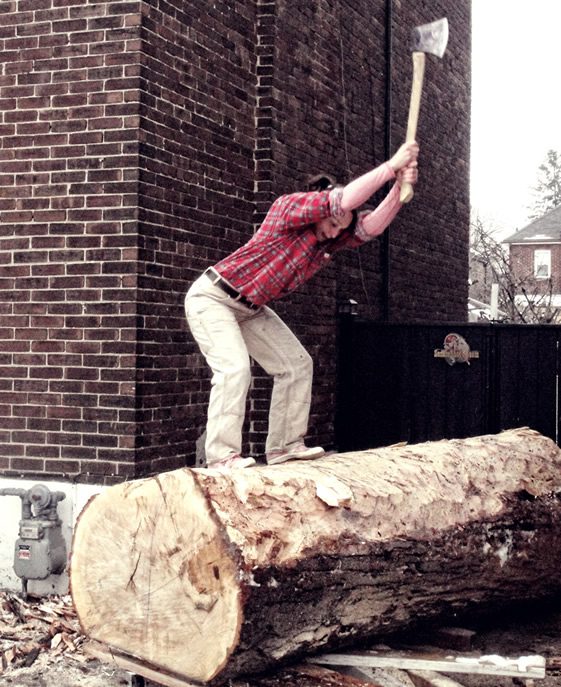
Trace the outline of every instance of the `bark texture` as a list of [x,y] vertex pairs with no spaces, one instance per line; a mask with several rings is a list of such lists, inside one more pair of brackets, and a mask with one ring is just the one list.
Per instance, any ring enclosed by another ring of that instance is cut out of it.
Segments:
[[265,670],[286,659],[402,629],[415,621],[484,604],[543,597],[560,590],[561,553],[561,452],[554,442],[525,427],[495,435],[339,454],[312,461],[222,473],[213,470],[183,469],[112,487],[91,500],[80,516],[74,537],[70,586],[82,628],[88,636],[157,670],[197,682],[221,681],[236,675]]

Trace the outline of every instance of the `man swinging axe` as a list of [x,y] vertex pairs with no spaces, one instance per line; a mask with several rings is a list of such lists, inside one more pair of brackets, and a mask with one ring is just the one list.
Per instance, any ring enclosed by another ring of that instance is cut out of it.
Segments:
[[[306,447],[304,440],[307,431],[312,389],[312,359],[288,327],[267,304],[292,292],[330,262],[335,254],[344,249],[356,248],[378,236],[386,229],[401,208],[400,193],[405,185],[412,188],[417,181],[418,144],[412,139],[402,145],[389,160],[343,186],[334,184],[325,176],[317,178],[306,190],[281,196],[273,203],[262,224],[250,240],[230,255],[207,269],[191,286],[185,298],[185,310],[190,329],[212,371],[205,449],[208,468],[227,470],[255,466],[254,458],[241,456],[242,436],[247,394],[250,382],[250,355],[273,379],[266,451],[267,464],[273,465],[299,459],[315,459],[325,454],[322,447]],[[358,212],[358,208],[386,183],[393,180],[393,184],[386,197],[374,210]]]

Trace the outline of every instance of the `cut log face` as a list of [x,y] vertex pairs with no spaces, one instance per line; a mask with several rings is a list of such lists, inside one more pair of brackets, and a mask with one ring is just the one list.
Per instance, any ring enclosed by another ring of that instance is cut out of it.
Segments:
[[203,683],[270,668],[278,661],[402,628],[419,618],[465,609],[473,604],[539,597],[560,589],[561,552],[556,544],[561,533],[561,451],[552,441],[526,428],[480,437],[339,454],[318,460],[220,473],[210,469],[183,469],[109,488],[87,504],[77,524],[72,552],[71,589],[83,630],[91,638],[167,674]]
[[188,668],[192,679],[205,680],[224,664],[236,645],[242,620],[241,593],[235,550],[224,537],[206,500],[197,485],[192,471],[187,470],[161,474],[158,478],[124,484],[101,493],[82,513],[72,559],[72,593],[76,607],[82,609],[80,619],[89,636],[143,659],[148,663],[178,672]]

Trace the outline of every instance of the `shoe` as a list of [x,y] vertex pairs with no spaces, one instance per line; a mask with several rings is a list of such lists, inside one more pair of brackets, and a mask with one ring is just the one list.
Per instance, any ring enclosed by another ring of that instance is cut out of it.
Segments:
[[226,458],[207,465],[207,468],[210,468],[222,471],[227,471],[233,469],[247,468],[255,465],[256,461],[251,457],[243,458],[237,454],[232,454]]
[[321,447],[306,447],[304,443],[295,444],[291,449],[271,451],[267,455],[267,464],[271,465],[283,463],[290,460],[310,460],[318,458],[324,455],[326,451]]

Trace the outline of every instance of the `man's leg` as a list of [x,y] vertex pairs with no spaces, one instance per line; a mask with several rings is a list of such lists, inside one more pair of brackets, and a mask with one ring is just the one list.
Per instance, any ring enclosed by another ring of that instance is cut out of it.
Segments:
[[302,453],[303,438],[307,432],[310,406],[313,371],[313,363],[311,357],[283,321],[269,307],[263,307],[258,314],[240,324],[249,353],[266,372],[273,376],[273,387],[269,417],[269,426],[266,447],[266,454],[288,454],[291,448],[300,450],[301,455],[297,455],[295,450],[293,457],[317,457],[324,452],[320,449],[307,449],[307,456]]
[[[250,366],[248,352],[235,313],[227,304],[228,300],[217,294],[218,298],[200,293],[187,297],[185,303],[186,316],[192,333],[213,373],[208,411],[207,434],[205,449],[208,466],[241,453],[242,435],[247,393],[250,382]],[[206,291],[213,295],[212,285]]]

